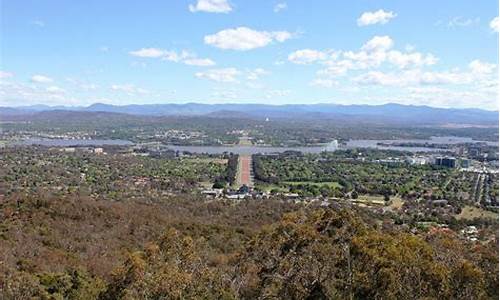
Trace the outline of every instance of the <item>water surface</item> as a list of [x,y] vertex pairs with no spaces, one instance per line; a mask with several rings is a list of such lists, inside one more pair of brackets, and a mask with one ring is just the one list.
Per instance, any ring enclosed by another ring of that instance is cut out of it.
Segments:
[[[450,151],[450,149],[435,147],[425,147],[424,143],[436,144],[436,145],[472,143],[485,143],[491,146],[498,146],[498,142],[484,141],[477,141],[470,138],[458,137],[432,137],[429,139],[407,139],[385,140],[350,140],[338,148],[341,149],[366,148],[373,148],[385,150],[394,150],[414,152],[431,152]],[[320,153],[328,150],[332,150],[331,144],[303,147],[282,147],[260,146],[243,146],[239,145],[231,146],[188,146],[166,145],[167,148],[175,151],[197,153],[220,154],[224,152],[238,154],[246,154],[250,155],[260,153],[264,154],[275,153],[281,153],[287,151],[299,151],[303,153]],[[118,139],[96,139],[92,140],[74,139],[25,139],[27,140],[13,142],[12,145],[39,145],[53,147],[92,146],[104,146],[108,145],[125,146],[131,146],[135,144],[131,141]],[[422,146],[408,147],[385,145],[379,145],[379,143],[389,144],[394,143],[415,143],[422,144]]]
[[112,145],[121,146],[134,145],[131,141],[126,140],[114,139],[56,139],[25,139],[27,140],[17,141],[12,143],[12,145],[21,145],[25,146],[34,145],[38,145],[52,147],[61,147],[84,146],[106,146]]

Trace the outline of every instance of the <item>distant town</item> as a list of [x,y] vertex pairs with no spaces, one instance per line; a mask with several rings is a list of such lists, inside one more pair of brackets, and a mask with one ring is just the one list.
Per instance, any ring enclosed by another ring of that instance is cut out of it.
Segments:
[[499,56],[498,36],[500,25],[498,1],[378,1],[222,0],[78,1],[0,0],[0,300],[265,300],[368,300],[499,300]]
[[[402,182],[390,187],[384,191],[366,189],[361,182],[347,182],[340,169],[342,164],[360,166],[367,170],[376,170],[385,176],[394,170],[407,170],[408,174],[415,172],[424,172],[421,176],[444,176],[448,181],[462,177],[470,181],[468,187],[451,195],[441,188],[440,194],[433,190],[426,191],[416,199],[430,192],[432,205],[451,208],[450,213],[454,213],[465,204],[494,212],[498,212],[498,197],[495,186],[498,176],[498,143],[454,137],[429,138],[424,140],[412,139],[382,140],[351,140],[340,137],[315,143],[302,144],[292,138],[281,144],[273,146],[263,135],[265,126],[271,126],[267,117],[262,124],[249,125],[251,129],[235,129],[214,133],[213,129],[207,130],[166,129],[149,135],[142,129],[132,131],[138,134],[127,140],[114,138],[118,129],[61,131],[55,133],[53,129],[43,130],[27,130],[25,123],[14,123],[4,129],[0,136],[4,152],[12,153],[13,149],[38,149],[44,156],[48,155],[86,157],[90,155],[101,156],[100,160],[105,160],[107,156],[117,159],[135,157],[140,160],[177,162],[181,165],[185,162],[203,161],[212,165],[216,160],[221,173],[214,177],[194,182],[193,186],[201,196],[207,199],[267,199],[278,196],[297,202],[347,201],[354,205],[395,210],[390,197],[400,204],[410,203],[404,200],[413,194],[411,190],[399,191],[399,185],[409,185]],[[153,184],[157,178],[131,174],[133,186],[144,186]],[[324,179],[308,174],[310,168],[315,172],[327,172]],[[305,173],[298,177],[289,173],[296,168],[302,168]],[[324,170],[329,163],[340,164],[337,168]],[[284,165],[268,166],[266,161],[278,163],[282,160]],[[169,188],[169,193],[180,192],[184,189]],[[449,197],[462,199],[456,204]],[[88,175],[81,171],[82,180]],[[217,142],[205,144],[206,139]]]

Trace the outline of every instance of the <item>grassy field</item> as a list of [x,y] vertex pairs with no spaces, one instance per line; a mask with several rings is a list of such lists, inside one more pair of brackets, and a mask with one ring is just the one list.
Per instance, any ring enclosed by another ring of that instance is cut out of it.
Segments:
[[246,137],[240,137],[239,140],[239,145],[242,146],[252,146],[252,142],[250,138]]
[[286,189],[278,185],[273,184],[261,183],[256,183],[255,187],[263,191],[269,192],[274,189],[279,191],[282,192],[288,192],[288,189]]
[[498,213],[497,213],[480,208],[472,206],[465,206],[462,210],[462,212],[458,215],[457,216],[458,219],[462,219],[471,220],[475,218],[484,218],[497,219],[499,218]]

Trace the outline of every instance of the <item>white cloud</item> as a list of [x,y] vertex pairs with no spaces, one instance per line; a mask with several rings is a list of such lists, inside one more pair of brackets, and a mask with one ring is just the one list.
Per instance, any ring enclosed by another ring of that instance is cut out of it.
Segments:
[[260,82],[258,82],[255,80],[249,79],[249,81],[245,82],[245,86],[252,89],[261,89],[261,90],[265,88],[265,85]]
[[142,49],[134,51],[130,51],[129,54],[133,56],[141,57],[146,58],[157,58],[162,57],[167,54],[165,52],[165,51],[160,49],[154,48],[142,48]]
[[31,81],[37,83],[48,83],[53,82],[53,79],[42,75],[35,75],[31,77]]
[[273,11],[276,13],[281,11],[287,9],[287,3],[283,2],[276,4],[274,7]]
[[495,64],[485,63],[487,62],[482,62],[478,60],[473,60],[469,65],[469,67],[473,73],[478,74],[488,74],[492,73],[496,66]]
[[310,49],[301,49],[303,50],[298,50],[293,52],[288,56],[288,60],[293,63],[298,64],[308,64],[316,62],[321,60],[325,60],[328,56],[327,53],[321,51]]
[[49,93],[58,94],[65,93],[65,90],[59,87],[55,86],[49,86],[51,87],[47,87],[46,90]]
[[184,60],[185,65],[200,66],[213,66],[216,64],[213,60],[206,58],[193,58]]
[[141,49],[129,52],[130,55],[143,58],[161,58],[162,60],[166,60],[176,62],[184,58],[187,58],[189,55],[187,51],[182,51],[179,55],[177,52],[170,50],[165,50],[157,48],[141,48]]
[[293,37],[292,33],[285,31],[274,31],[276,32],[271,32],[270,34],[275,40],[279,42],[283,42]]
[[182,50],[179,54],[175,51],[171,50],[167,50],[156,48],[143,48],[138,50],[129,52],[130,55],[143,58],[159,58],[162,60],[176,62],[181,62],[187,65],[198,66],[213,66],[216,64],[213,60],[206,58],[198,58],[195,54],[188,52],[190,51]]
[[385,51],[376,51],[372,52],[360,51],[358,52],[348,51],[343,53],[343,57],[348,60],[352,62],[350,69],[364,69],[377,67],[381,65],[385,60],[386,62],[387,54]]
[[269,72],[261,68],[257,68],[253,70],[248,72],[247,79],[250,80],[256,80],[260,78],[261,76],[266,75],[269,73]]
[[86,91],[90,91],[98,89],[99,86],[95,84],[87,84],[85,83],[80,85],[80,88]]
[[199,12],[220,13],[228,13],[233,10],[230,4],[227,0],[197,0],[197,2],[195,5],[191,4],[188,7],[191,12]]
[[339,84],[338,82],[332,79],[328,79],[318,78],[311,81],[310,85],[313,86],[318,86],[327,88],[331,88],[335,86],[338,86]]
[[188,51],[184,50],[179,53],[175,52],[177,51],[168,50],[164,50],[164,53],[162,57],[160,58],[163,60],[175,62],[178,62],[183,60],[189,58],[193,57]]
[[361,49],[368,52],[382,51],[386,51],[392,48],[394,44],[393,40],[388,36],[374,36],[374,37],[364,44]]
[[472,82],[473,78],[470,73],[459,72],[452,70],[453,71],[435,72],[424,72],[419,75],[416,79],[421,84],[437,85],[444,84],[458,84],[456,85],[464,84],[468,84]]
[[338,61],[330,61],[326,63],[328,67],[317,72],[318,76],[334,77],[341,76],[339,75],[344,75],[348,70],[357,68],[352,61],[348,60],[342,60]]
[[409,52],[413,52],[415,50],[415,46],[410,44],[406,44],[405,47],[405,51]]
[[497,32],[499,32],[500,30],[500,21],[498,16],[496,17],[490,21],[489,25],[491,29]]
[[407,102],[413,104],[423,104],[438,107],[478,107],[498,110],[498,106],[496,98],[496,90],[492,92],[488,91],[474,90],[470,91],[452,90],[447,88],[427,86],[425,87],[409,87],[406,91],[409,93],[403,97]]
[[81,104],[81,100],[72,96],[68,96],[63,90],[57,87],[45,87],[36,85],[4,81],[0,81],[0,103],[3,105],[16,106],[23,105],[38,104],[42,103],[52,105],[56,105]]
[[[316,78],[309,82],[309,86],[342,89],[338,78],[346,76],[349,71],[369,70],[349,79],[357,85],[355,93],[359,93],[359,86],[381,86],[397,88],[406,87],[440,85],[460,85],[464,87],[471,84],[474,80],[480,78],[483,83],[486,78],[473,75],[471,71],[473,67],[481,72],[486,72],[492,67],[484,64],[473,63],[468,73],[455,70],[440,72],[421,71],[422,67],[431,66],[437,63],[438,59],[433,54],[416,52],[414,47],[405,47],[405,52],[394,49],[394,41],[388,36],[374,36],[363,45],[359,51],[328,50],[322,51],[311,49],[298,50],[290,53],[288,57],[290,62],[298,64],[317,64],[325,67],[316,72]],[[389,71],[381,72],[378,68],[387,66]]]
[[91,83],[86,82],[79,79],[71,78],[66,78],[66,81],[72,84],[79,89],[85,91],[93,91],[98,89],[99,87],[97,84]]
[[396,17],[398,15],[391,11],[387,12],[381,9],[380,10],[373,12],[365,12],[358,18],[357,22],[358,26],[364,26],[378,24],[385,24],[391,20],[391,19]]
[[481,83],[490,82],[492,79],[493,71],[496,67],[496,65],[474,60],[469,65],[469,71],[461,71],[457,69],[453,69],[448,71],[441,71],[437,72],[433,71],[423,71],[419,69],[406,70],[401,72],[390,72],[386,73],[379,71],[372,71],[365,73],[353,78],[353,81],[362,85],[399,86],[437,85],[469,85],[477,83]]
[[0,79],[4,79],[11,78],[14,76],[13,73],[4,71],[0,71]]
[[393,50],[388,52],[387,58],[389,62],[401,68],[406,68],[410,66],[416,66],[433,65],[437,63],[437,59],[434,55],[430,54],[424,55],[418,52],[407,53],[403,53],[399,51]]
[[234,99],[238,98],[238,95],[236,91],[232,90],[216,90],[211,93],[212,98],[217,99],[215,100],[222,99]]
[[452,28],[461,27],[465,27],[470,26],[476,24],[478,24],[480,20],[480,18],[475,18],[473,19],[469,18],[465,18],[461,16],[460,16],[452,18],[447,24],[447,27]]
[[354,78],[353,81],[359,84],[364,85],[376,85],[389,86],[393,85],[395,86],[400,85],[404,85],[409,84],[408,79],[410,78],[399,76],[399,74],[388,74],[378,71],[370,71],[370,72],[360,75]]
[[405,86],[428,85],[460,84],[466,84],[471,82],[472,78],[467,73],[449,72],[423,72],[419,70],[407,70],[409,71],[384,73],[379,71],[372,71],[358,76],[353,79],[353,81],[359,84],[364,85],[397,86]]
[[136,87],[135,85],[131,84],[121,84],[123,85],[117,84],[113,84],[111,87],[112,90],[117,91],[123,92],[128,94],[129,95],[145,94],[149,94],[149,91],[146,90],[142,88]]
[[[310,85],[317,86],[331,87],[337,84],[337,77],[346,75],[348,71],[355,70],[362,70],[378,68],[385,63],[389,65],[402,69],[419,68],[436,64],[438,60],[434,55],[414,52],[414,47],[406,47],[406,52],[392,49],[394,45],[394,41],[388,36],[374,36],[363,45],[359,51],[338,51],[330,50],[322,51],[311,49],[304,49],[295,51],[289,54],[288,59],[291,62],[297,64],[311,64],[315,63],[326,67],[316,72],[317,78],[310,82]],[[357,77],[357,81],[362,84],[399,85],[405,85],[407,82],[395,77],[395,79],[385,73],[377,72],[370,72]],[[431,78],[427,81],[437,80],[437,78]]]
[[292,92],[289,90],[268,90],[266,94],[266,98],[270,99],[273,98],[280,97],[284,97],[290,94]]
[[206,79],[218,82],[229,83],[240,83],[240,79],[244,78],[248,80],[245,83],[247,87],[255,89],[259,89],[263,87],[261,83],[255,82],[263,76],[269,74],[269,72],[262,68],[257,68],[250,70],[241,71],[235,68],[210,69],[206,71],[201,71],[194,74],[198,78]]
[[[389,36],[375,36],[368,41],[361,47],[361,51],[341,51],[332,56],[330,60],[325,61],[324,64],[338,69],[340,67],[346,71],[350,69],[363,69],[377,67],[387,60],[388,52],[393,46],[394,42]],[[340,66],[336,60],[340,55],[344,58]],[[345,72],[339,72],[343,74]]]
[[274,41],[283,42],[291,38],[292,34],[286,31],[276,31],[272,32],[255,30],[245,27],[239,27],[232,29],[225,29],[214,34],[205,36],[203,41],[207,44],[221,49],[244,50],[249,50],[266,46]]
[[109,52],[110,48],[107,46],[101,46],[100,48],[99,46],[99,50],[102,52]]
[[238,77],[241,73],[241,72],[234,68],[225,68],[221,69],[213,69],[202,72],[198,72],[194,74],[197,78],[201,78],[208,79],[214,81],[228,83],[236,83],[238,82],[237,75]]

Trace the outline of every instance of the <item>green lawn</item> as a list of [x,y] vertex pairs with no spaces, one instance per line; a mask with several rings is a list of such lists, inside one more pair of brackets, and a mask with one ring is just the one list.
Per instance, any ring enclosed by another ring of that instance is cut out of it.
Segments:
[[263,191],[269,192],[274,189],[278,190],[282,192],[287,192],[288,190],[278,185],[273,184],[261,183],[256,183],[255,186],[255,188],[257,188]]

